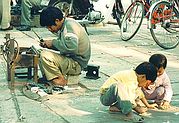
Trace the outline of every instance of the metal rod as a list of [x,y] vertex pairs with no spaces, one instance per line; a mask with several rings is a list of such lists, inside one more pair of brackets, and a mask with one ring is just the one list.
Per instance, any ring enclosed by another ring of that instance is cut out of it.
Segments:
[[45,41],[41,38],[43,37],[40,37],[32,28],[32,30],[37,37],[38,37],[39,41],[37,42],[43,42]]

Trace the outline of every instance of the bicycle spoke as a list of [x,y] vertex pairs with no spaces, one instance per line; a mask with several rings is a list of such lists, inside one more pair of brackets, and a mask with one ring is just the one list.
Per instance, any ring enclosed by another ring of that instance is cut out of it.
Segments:
[[143,18],[143,14],[144,10],[143,5],[141,2],[135,2],[134,4],[133,2],[126,12],[122,21],[121,28],[121,36],[122,40],[126,41],[131,39],[136,34],[140,27],[142,23]]

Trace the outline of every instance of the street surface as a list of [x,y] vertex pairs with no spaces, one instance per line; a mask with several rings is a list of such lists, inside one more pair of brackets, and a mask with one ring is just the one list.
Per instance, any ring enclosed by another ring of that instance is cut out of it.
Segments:
[[[179,106],[179,82],[178,78],[179,68],[179,46],[174,49],[169,50],[165,50],[161,48],[156,44],[152,38],[145,22],[144,22],[141,29],[134,38],[127,42],[122,41],[120,38],[120,31],[118,26],[116,25],[105,24],[105,26],[100,25],[92,26],[87,27],[88,30],[92,48],[92,55],[89,64],[100,66],[99,70],[100,72],[100,78],[95,80],[85,78],[86,72],[83,71],[80,77],[79,86],[82,88],[74,87],[78,89],[67,92],[63,94],[59,94],[49,95],[47,100],[40,102],[32,100],[24,96],[22,92],[22,85],[33,80],[21,79],[16,79],[17,84],[15,92],[15,96],[17,100],[18,105],[14,103],[13,97],[8,88],[8,83],[6,79],[6,64],[1,55],[0,62],[0,93],[1,91],[0,100],[0,123],[15,123],[19,122],[32,123],[120,123],[127,123],[123,120],[124,116],[120,113],[114,114],[108,113],[108,108],[102,105],[99,100],[99,89],[106,79],[113,74],[121,70],[129,69],[133,68],[140,63],[144,61],[148,61],[150,56],[155,53],[161,53],[167,56],[168,61],[168,65],[166,70],[171,80],[174,93],[171,103],[174,107],[166,111],[160,110],[150,110],[147,116],[144,116],[146,123],[178,123],[179,108],[175,108]],[[33,45],[38,45],[38,39],[35,34],[31,31],[20,32],[15,29],[14,30],[5,32],[1,31],[0,34],[0,44],[4,44],[5,40],[4,38],[6,33],[10,33],[11,37],[18,41],[20,46],[25,46],[30,47]],[[34,28],[32,29],[45,39],[51,39],[56,37],[47,30],[48,29],[42,28]]]

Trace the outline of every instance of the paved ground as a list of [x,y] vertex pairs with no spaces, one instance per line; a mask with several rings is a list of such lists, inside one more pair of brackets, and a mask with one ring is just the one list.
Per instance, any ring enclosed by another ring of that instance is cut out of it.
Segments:
[[[29,99],[23,95],[21,85],[29,81],[25,79],[16,79],[17,86],[15,92],[15,97],[8,88],[8,83],[6,80],[6,65],[1,55],[0,64],[0,93],[1,91],[0,100],[0,123],[15,123],[19,122],[32,123],[82,123],[110,123],[125,122],[121,114],[112,114],[108,112],[108,107],[102,106],[99,100],[99,93],[98,89],[109,76],[115,73],[120,70],[130,69],[135,66],[144,61],[148,61],[148,59],[152,54],[157,53],[162,53],[167,56],[168,60],[168,64],[167,71],[171,79],[172,85],[174,91],[174,95],[172,101],[173,106],[179,106],[179,82],[178,78],[179,66],[179,47],[171,50],[165,50],[156,45],[151,36],[144,23],[139,33],[131,40],[127,42],[121,41],[120,36],[119,29],[117,25],[108,25],[102,26],[88,27],[89,36],[91,41],[92,49],[92,56],[90,60],[89,64],[97,65],[100,66],[100,78],[95,80],[85,78],[86,71],[81,73],[80,80],[81,89],[78,88],[77,90],[69,91],[63,94],[53,95],[49,95],[48,100],[40,102]],[[179,108],[173,108],[167,111],[157,110],[150,110],[150,115],[145,117],[145,122],[156,123],[156,122],[163,123],[177,123],[179,112]],[[10,33],[11,37],[18,41],[20,46],[27,46],[38,45],[37,38],[32,31],[25,32],[21,32],[14,29],[13,31],[5,32],[0,32],[0,44],[5,41],[4,37],[6,33]],[[44,38],[54,38],[56,37],[43,28],[33,28],[37,33]],[[19,119],[24,119],[20,122]]]

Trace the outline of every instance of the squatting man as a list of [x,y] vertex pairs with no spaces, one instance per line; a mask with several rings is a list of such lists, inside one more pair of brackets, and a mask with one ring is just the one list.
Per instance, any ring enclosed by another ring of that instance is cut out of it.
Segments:
[[40,17],[40,22],[41,26],[45,26],[50,32],[54,33],[57,37],[56,39],[50,40],[44,40],[44,41],[40,43],[40,46],[58,51],[60,53],[55,53],[47,50],[43,50],[40,54],[40,66],[43,76],[55,86],[64,86],[68,83],[65,77],[65,76],[70,75],[79,75],[81,72],[87,65],[91,55],[91,49],[89,37],[83,27],[73,19],[64,17],[62,12],[60,9],[53,7],[48,7],[41,12]]

